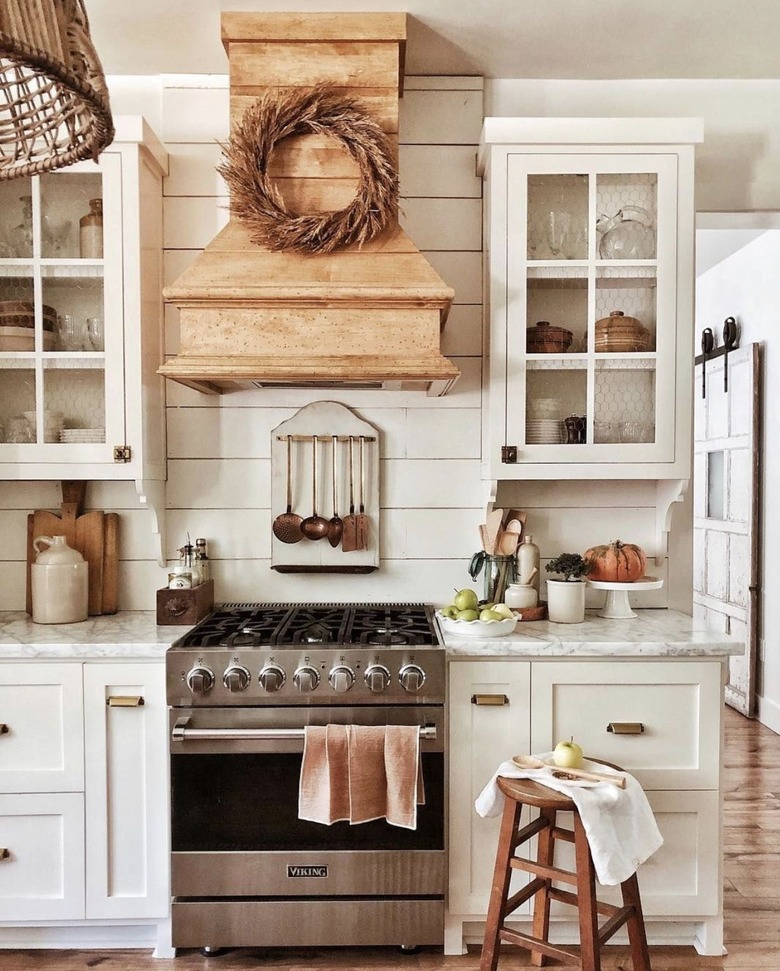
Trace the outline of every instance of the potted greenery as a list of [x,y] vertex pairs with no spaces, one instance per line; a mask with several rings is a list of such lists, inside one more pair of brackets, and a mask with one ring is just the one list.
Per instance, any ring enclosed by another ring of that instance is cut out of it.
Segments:
[[585,592],[586,586],[584,578],[589,569],[589,562],[578,553],[564,553],[547,563],[545,568],[547,572],[562,575],[564,579],[547,579],[548,614],[550,621],[561,623],[582,623],[585,617]]

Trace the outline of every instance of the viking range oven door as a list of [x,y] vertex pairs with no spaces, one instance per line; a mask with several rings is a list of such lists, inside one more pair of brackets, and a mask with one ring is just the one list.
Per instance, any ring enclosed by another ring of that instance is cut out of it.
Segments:
[[[434,944],[443,941],[443,899],[445,883],[444,776],[444,707],[420,705],[399,707],[174,709],[170,712],[173,939],[174,946],[276,946],[297,941],[302,944]],[[341,821],[330,826],[298,819],[298,796],[303,747],[303,726],[331,724],[416,724],[422,729],[420,747],[426,804],[418,806],[417,829],[409,830],[378,820],[356,825]],[[300,923],[305,915],[306,929],[302,940]],[[307,900],[317,904],[300,911]]]

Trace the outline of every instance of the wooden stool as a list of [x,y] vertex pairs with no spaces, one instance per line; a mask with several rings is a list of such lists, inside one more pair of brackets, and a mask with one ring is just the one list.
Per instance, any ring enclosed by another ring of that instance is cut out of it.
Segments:
[[[479,971],[496,971],[501,941],[523,946],[532,952],[532,965],[544,966],[546,956],[554,957],[583,971],[601,971],[601,946],[626,922],[634,971],[651,971],[639,890],[635,873],[621,884],[623,907],[597,901],[595,891],[595,872],[587,837],[575,804],[569,797],[532,780],[498,777],[498,786],[506,797],[500,832]],[[578,907],[580,934],[580,955],[571,948],[549,944],[550,900],[556,900]],[[536,895],[531,936],[505,927],[505,919],[532,896]],[[575,844],[576,873],[554,867],[554,840],[562,840]],[[530,873],[535,878],[509,899],[508,893],[513,868]],[[531,861],[514,855],[516,848],[537,834],[538,838],[537,860]],[[539,818],[519,829],[523,804],[539,809]],[[556,826],[557,812],[573,812],[574,832]],[[576,893],[552,887],[553,881],[566,883],[576,888]],[[599,930],[598,913],[608,918]]]

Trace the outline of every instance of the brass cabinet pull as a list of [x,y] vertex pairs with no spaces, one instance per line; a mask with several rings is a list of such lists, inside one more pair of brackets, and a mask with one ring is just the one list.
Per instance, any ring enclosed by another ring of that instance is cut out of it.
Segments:
[[107,706],[112,707],[136,707],[143,706],[145,702],[143,696],[110,696],[107,700]]
[[0,723],[0,735],[7,734],[8,734],[10,730],[8,725],[4,723]]
[[10,858],[11,854],[9,849],[7,848],[0,847],[0,861],[6,860]]
[[475,705],[486,706],[501,706],[509,704],[509,698],[504,694],[474,694],[471,698],[471,703]]
[[610,722],[607,727],[607,732],[618,734],[640,734],[645,731],[643,723],[639,722]]

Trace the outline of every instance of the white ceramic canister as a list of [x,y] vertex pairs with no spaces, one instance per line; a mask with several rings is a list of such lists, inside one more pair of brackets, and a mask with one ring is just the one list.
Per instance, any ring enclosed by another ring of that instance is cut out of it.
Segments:
[[538,594],[536,588],[531,584],[512,583],[508,587],[504,596],[504,603],[511,608],[521,610],[524,608],[536,607],[538,603]]
[[[88,615],[88,564],[78,551],[69,547],[64,536],[38,536],[32,543],[38,555],[31,567],[32,618],[35,623],[47,624],[74,623],[86,620]],[[49,549],[40,550],[44,543]]]
[[585,594],[586,584],[583,580],[571,581],[564,581],[547,579],[548,618],[551,622],[562,623],[582,623],[585,618]]

